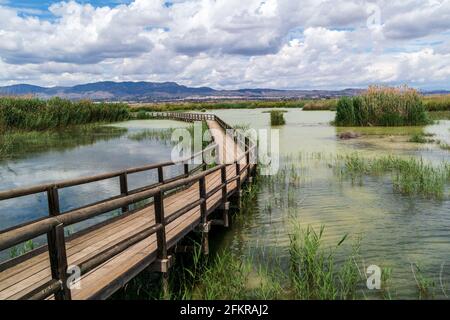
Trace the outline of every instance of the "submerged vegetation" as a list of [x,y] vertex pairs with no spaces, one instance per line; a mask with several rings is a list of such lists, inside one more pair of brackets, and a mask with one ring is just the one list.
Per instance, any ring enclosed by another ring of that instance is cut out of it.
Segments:
[[270,112],[270,121],[272,126],[284,125],[285,124],[284,113],[281,111],[277,110],[273,110],[271,111]]
[[430,143],[434,141],[433,139],[430,139],[427,137],[431,136],[423,133],[415,133],[410,137],[409,142],[425,144],[423,143]]
[[15,130],[46,130],[51,129],[66,128],[67,126],[94,123],[122,121],[129,118],[129,110],[127,105],[116,103],[94,103],[90,101],[82,101],[74,102],[59,98],[53,98],[48,100],[44,100],[36,98],[10,97],[2,97],[0,100],[0,131]]
[[[146,140],[157,141],[167,144],[173,145],[178,144],[178,141],[172,140],[174,131],[180,128],[167,128],[165,129],[147,129],[140,132],[135,133],[128,135],[128,138],[135,141],[142,141]],[[202,121],[202,146],[204,148],[208,146],[212,140],[206,121]],[[192,124],[185,128],[189,134],[192,140],[194,139],[195,129],[194,125]]]
[[425,125],[430,122],[428,117],[420,95],[416,90],[407,87],[391,88],[372,86],[361,96],[350,98],[346,97],[342,98],[338,101],[335,124],[339,126],[404,126]]

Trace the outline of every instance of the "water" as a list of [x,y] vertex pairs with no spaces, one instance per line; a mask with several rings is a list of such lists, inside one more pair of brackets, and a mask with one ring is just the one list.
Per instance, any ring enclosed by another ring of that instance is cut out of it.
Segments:
[[[450,120],[425,128],[353,128],[339,129],[328,124],[334,119],[334,112],[318,111],[306,112],[290,109],[285,115],[287,125],[276,128],[280,130],[281,166],[295,165],[301,177],[298,183],[290,186],[277,185],[272,189],[264,183],[258,194],[256,206],[248,216],[241,217],[216,245],[230,248],[237,253],[259,257],[261,261],[267,261],[266,255],[274,255],[286,261],[289,242],[288,234],[292,220],[299,221],[303,227],[310,225],[316,228],[325,224],[325,245],[333,246],[347,233],[351,236],[345,251],[355,239],[361,238],[361,257],[358,263],[361,270],[372,264],[392,268],[391,293],[394,298],[417,298],[417,292],[410,263],[419,263],[426,276],[436,280],[436,297],[445,297],[440,288],[439,275],[450,288],[450,201],[403,196],[395,192],[390,181],[385,177],[374,178],[368,177],[361,183],[338,179],[326,160],[306,157],[315,153],[321,153],[326,157],[358,151],[368,155],[393,154],[408,157],[421,157],[436,163],[450,160],[450,152],[443,150],[435,143],[419,144],[407,142],[411,134],[423,131],[436,134],[435,138],[450,143]],[[88,134],[92,139],[88,140],[81,134],[69,136],[63,148],[51,147],[51,143],[37,150],[29,145],[14,159],[0,163],[1,189],[6,189],[106,172],[170,159],[171,146],[159,141],[129,139],[131,134],[141,132],[148,128],[162,128],[186,125],[178,122],[155,120],[126,122],[109,126],[115,130]],[[3,202],[0,207],[0,229],[47,215],[46,198],[42,195]],[[61,191],[63,210],[118,194],[118,178],[103,182]],[[211,111],[232,125],[249,124],[254,128],[269,128],[269,114],[259,109],[249,110],[219,110]],[[357,139],[344,141],[337,138],[337,134],[346,130],[360,131],[366,135]],[[137,175],[129,179],[133,188],[147,183],[155,177],[153,173],[148,176]],[[363,285],[359,293],[360,297],[379,298],[379,294],[365,290]],[[34,151],[27,155],[27,149]]]
[[[418,298],[418,293],[410,264],[418,264],[426,277],[433,279],[436,283],[435,292],[437,298],[445,298],[440,284],[450,287],[450,200],[448,194],[444,201],[430,200],[419,197],[402,196],[394,191],[390,180],[385,177],[364,179],[363,183],[339,180],[328,165],[329,161],[315,159],[311,154],[319,152],[326,158],[334,154],[345,154],[358,151],[367,156],[378,156],[386,154],[421,158],[437,163],[450,160],[450,153],[433,144],[418,144],[407,142],[411,134],[421,132],[423,128],[335,128],[328,124],[335,117],[333,112],[305,112],[291,109],[285,115],[286,125],[280,127],[281,166],[295,166],[301,177],[298,185],[288,187],[278,184],[272,190],[264,182],[258,195],[257,206],[252,214],[237,224],[222,243],[223,247],[230,247],[241,254],[255,256],[264,261],[264,256],[276,255],[286,262],[288,258],[289,233],[293,219],[305,228],[310,225],[318,231],[321,225],[325,226],[324,245],[333,246],[347,233],[351,237],[341,257],[343,259],[352,243],[361,239],[361,256],[357,263],[362,273],[369,264],[392,269],[390,291],[392,298]],[[260,128],[269,128],[269,115],[258,110],[227,110],[213,112],[232,125],[247,124]],[[443,121],[435,125],[425,128],[424,132],[436,134],[433,138],[448,141],[450,134],[450,121]],[[367,134],[358,139],[344,141],[337,138],[337,133],[350,130]],[[363,284],[358,294],[362,298],[379,298],[380,294],[365,289]]]

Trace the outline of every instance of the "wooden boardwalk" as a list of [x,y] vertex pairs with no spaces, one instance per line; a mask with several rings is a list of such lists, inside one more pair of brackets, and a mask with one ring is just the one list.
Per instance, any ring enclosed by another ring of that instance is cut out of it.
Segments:
[[[0,201],[43,192],[47,192],[49,207],[49,217],[11,228],[0,233],[0,250],[5,250],[43,234],[47,234],[47,244],[24,255],[0,264],[0,299],[106,299],[146,268],[166,274],[172,263],[172,255],[180,240],[194,230],[202,233],[202,247],[204,252],[208,253],[208,233],[212,225],[228,226],[228,210],[230,197],[239,198],[242,183],[250,178],[255,168],[250,159],[256,149],[250,139],[238,136],[224,121],[214,115],[185,113],[159,113],[158,116],[185,121],[206,121],[210,129],[214,143],[199,155],[215,150],[216,165],[209,169],[202,163],[191,170],[188,162],[199,154],[183,161],[158,164],[69,181],[0,192]],[[60,212],[58,189],[114,178],[120,178],[121,195],[113,198],[68,212]],[[122,214],[68,237],[63,236],[65,227],[117,209],[122,210]],[[127,190],[127,175],[149,170],[158,170],[158,183],[136,190]],[[163,168],[174,165],[184,165],[184,175],[165,180]],[[81,271],[81,276],[70,289],[67,283],[73,269]],[[130,210],[130,205],[145,200],[149,203],[138,209]],[[216,210],[222,210],[221,219],[211,220],[209,215]]]

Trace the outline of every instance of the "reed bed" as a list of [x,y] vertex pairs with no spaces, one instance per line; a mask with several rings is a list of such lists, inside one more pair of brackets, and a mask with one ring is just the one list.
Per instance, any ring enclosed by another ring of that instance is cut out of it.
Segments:
[[365,175],[371,175],[380,176],[390,172],[391,175],[394,191],[410,196],[422,196],[432,199],[444,199],[446,196],[446,187],[450,182],[450,164],[446,162],[439,165],[435,166],[421,159],[411,158],[407,159],[391,156],[387,156],[375,158],[365,158],[358,154],[352,154],[337,158],[333,166],[336,173],[341,177],[349,177],[354,180],[360,179]]
[[305,102],[305,104],[303,108],[304,111],[335,111],[337,107],[337,104],[338,100],[336,99],[326,99],[324,100],[312,100]]
[[323,247],[322,238],[325,228],[323,225],[318,232],[311,227],[304,229],[297,223],[293,223],[293,230],[290,235],[290,242],[289,251],[291,267],[290,274],[296,298],[306,300],[344,300],[356,298],[356,290],[359,283],[363,280],[356,262],[359,252],[359,242],[356,242],[351,253],[347,255],[343,263],[337,263],[335,257],[337,252],[346,240],[348,236],[346,233],[335,246],[327,249]]
[[0,131],[13,130],[42,130],[64,128],[68,126],[95,123],[120,121],[129,119],[130,116],[128,106],[124,104],[114,103],[94,103],[90,101],[82,101],[74,102],[59,98],[53,98],[49,100],[44,100],[36,98],[4,97],[0,99]]
[[431,96],[427,96],[423,99],[425,107],[428,111],[450,111],[450,95],[429,95]]
[[284,117],[284,113],[278,110],[271,110],[270,113],[270,121],[272,126],[276,126],[283,125],[286,123]]
[[425,125],[430,123],[428,116],[420,95],[416,90],[406,87],[391,88],[376,86],[371,86],[365,93],[360,96],[351,98],[345,97],[338,100],[335,124],[339,126],[404,126]]

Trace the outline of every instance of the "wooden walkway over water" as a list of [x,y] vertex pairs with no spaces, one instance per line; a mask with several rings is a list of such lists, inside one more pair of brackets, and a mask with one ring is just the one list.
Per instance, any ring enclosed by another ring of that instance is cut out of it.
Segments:
[[[106,299],[139,273],[148,268],[166,275],[173,262],[173,255],[181,239],[194,230],[202,233],[202,250],[208,253],[208,233],[213,225],[228,226],[229,199],[233,197],[239,201],[241,185],[250,178],[255,169],[251,159],[255,158],[256,146],[251,140],[239,134],[218,117],[210,114],[182,113],[157,113],[158,117],[187,121],[207,121],[214,142],[200,153],[182,161],[154,164],[95,176],[0,192],[0,201],[42,193],[47,193],[49,213],[48,217],[20,225],[0,232],[0,251],[6,250],[42,235],[46,235],[48,244],[0,264],[0,300],[11,299]],[[60,211],[58,190],[108,179],[120,179],[120,195],[67,212]],[[64,228],[115,210],[121,210],[121,214],[67,237],[64,234]],[[128,190],[127,178],[131,174],[137,174],[154,170],[158,173],[158,182],[136,190]],[[206,153],[215,153],[216,164],[212,167],[202,161],[196,165],[188,164],[194,159],[205,159]],[[164,168],[182,165],[184,173],[176,177],[166,178]],[[76,281],[77,286],[68,287],[68,279],[74,270],[81,271],[81,277]],[[217,210],[222,211],[218,219],[212,219],[210,214]],[[140,209],[132,210],[133,204],[146,202]]]

